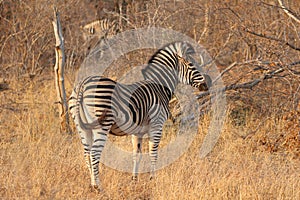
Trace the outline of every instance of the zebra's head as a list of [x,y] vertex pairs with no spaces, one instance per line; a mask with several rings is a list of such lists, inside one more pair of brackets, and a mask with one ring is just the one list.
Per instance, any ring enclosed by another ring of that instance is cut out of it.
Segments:
[[211,78],[207,75],[205,74],[201,74],[201,72],[197,70],[196,66],[191,62],[190,62],[184,58],[177,54],[175,54],[175,55],[178,60],[178,78],[181,83],[187,84],[199,89],[199,91],[207,91],[211,86],[212,82]]
[[191,85],[197,88],[201,91],[206,90],[210,87],[211,81],[208,75],[203,75],[198,71],[194,61],[191,55],[195,54],[195,50],[191,44],[187,42],[183,41],[183,42],[179,41],[168,44],[157,51],[150,59],[147,66],[141,71],[145,79],[151,79],[158,83],[159,83],[174,92],[175,89],[179,81],[180,83]]

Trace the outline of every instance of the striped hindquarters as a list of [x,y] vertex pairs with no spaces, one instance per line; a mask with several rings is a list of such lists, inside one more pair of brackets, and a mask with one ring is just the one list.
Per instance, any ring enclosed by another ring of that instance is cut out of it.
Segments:
[[82,129],[90,129],[95,128],[100,125],[112,123],[113,119],[111,105],[111,98],[116,84],[113,80],[99,76],[93,76],[87,78],[77,85],[74,89],[70,97],[69,104],[69,108],[76,126]]

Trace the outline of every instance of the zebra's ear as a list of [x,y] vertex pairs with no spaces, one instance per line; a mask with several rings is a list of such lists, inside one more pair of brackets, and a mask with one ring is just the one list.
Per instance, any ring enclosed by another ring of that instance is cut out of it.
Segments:
[[142,75],[144,75],[145,71],[145,69],[141,69]]
[[208,74],[203,74],[204,78],[205,78],[205,82],[206,82],[208,88],[212,87],[213,82],[211,78]]
[[144,79],[144,80],[146,79],[150,79],[149,78],[151,79],[151,74],[151,70],[150,70],[146,68],[142,69],[141,70],[142,75]]
[[183,43],[183,55],[188,55],[195,54],[195,52],[196,52],[194,48],[189,42],[185,41]]

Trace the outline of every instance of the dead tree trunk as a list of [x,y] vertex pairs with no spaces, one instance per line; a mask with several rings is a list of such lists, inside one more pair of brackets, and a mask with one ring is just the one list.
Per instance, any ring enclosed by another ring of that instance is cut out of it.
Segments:
[[65,132],[70,133],[71,131],[69,123],[68,104],[66,98],[66,94],[64,80],[64,67],[65,63],[64,44],[64,40],[61,27],[59,14],[56,8],[54,8],[54,19],[53,24],[54,32],[56,40],[55,48],[56,58],[56,62],[54,67],[55,77],[55,83],[57,96],[57,100],[59,104],[59,111],[61,119],[61,127],[60,125],[61,132]]

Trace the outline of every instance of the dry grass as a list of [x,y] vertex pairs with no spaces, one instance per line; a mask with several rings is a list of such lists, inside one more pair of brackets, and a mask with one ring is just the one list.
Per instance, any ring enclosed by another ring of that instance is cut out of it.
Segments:
[[[141,174],[138,182],[132,182],[130,174],[113,170],[102,165],[101,175],[103,193],[97,194],[89,189],[89,176],[83,160],[81,145],[77,134],[69,135],[59,133],[59,123],[57,118],[56,107],[53,103],[55,98],[52,80],[50,78],[42,83],[38,80],[34,82],[26,82],[21,87],[20,82],[11,83],[12,88],[21,88],[21,92],[12,89],[4,91],[1,101],[6,102],[1,110],[1,131],[0,135],[1,149],[0,153],[1,161],[0,199],[300,199],[300,181],[299,177],[300,171],[299,149],[295,148],[284,151],[271,152],[255,139],[266,131],[275,131],[281,129],[281,125],[285,121],[280,121],[276,124],[269,118],[254,135],[245,139],[241,137],[257,127],[254,117],[250,115],[244,128],[234,126],[229,116],[220,139],[213,152],[203,160],[199,158],[199,149],[209,125],[209,117],[205,116],[201,119],[199,132],[188,151],[175,162],[159,171],[155,180],[149,181],[149,174]],[[270,126],[274,127],[274,130],[270,130]]]
[[[76,70],[81,64],[88,46],[84,47],[79,26],[99,18],[113,16],[102,12],[103,8],[113,11],[119,11],[114,7],[116,1],[60,0],[53,3],[44,0],[36,1],[9,1],[0,1],[0,85],[0,199],[300,199],[300,137],[299,76],[288,70],[281,76],[263,82],[251,90],[231,91],[227,93],[228,107],[226,122],[220,138],[212,153],[204,159],[199,159],[199,150],[209,125],[210,119],[208,115],[203,116],[199,124],[199,133],[186,153],[170,165],[158,171],[156,179],[149,181],[149,174],[141,174],[138,182],[131,182],[131,174],[118,171],[102,166],[101,177],[103,193],[95,193],[89,189],[90,179],[83,158],[81,143],[77,134],[69,135],[60,133],[53,78],[50,71],[54,64],[54,37],[50,20],[53,16],[52,6],[57,5],[60,11],[66,44],[66,72],[72,74],[72,78],[67,77],[69,90]],[[297,24],[293,23],[281,10],[276,7],[276,2],[255,0],[243,1],[214,1],[200,0],[170,1],[134,0],[127,7],[129,23],[124,26],[124,30],[142,27],[156,27],[171,28],[189,36],[204,46],[212,57],[225,66],[218,66],[219,70],[223,70],[234,61],[242,63],[223,76],[224,83],[228,85],[252,80],[267,72],[263,68],[271,71],[283,67],[299,60],[300,53],[280,42],[257,37],[244,31],[245,27],[258,33],[264,33],[275,38],[287,40],[297,47],[299,42]],[[136,66],[149,57],[139,56],[134,52],[118,62],[115,76],[123,75],[128,66]],[[114,141],[126,149],[130,149],[129,139],[124,138]],[[297,2],[292,0],[287,6],[299,14]],[[173,138],[171,134],[163,138],[162,145]],[[257,59],[261,62],[248,62]],[[297,70],[298,64],[291,68]],[[206,10],[208,15],[206,28]],[[258,66],[262,69],[254,71]]]

